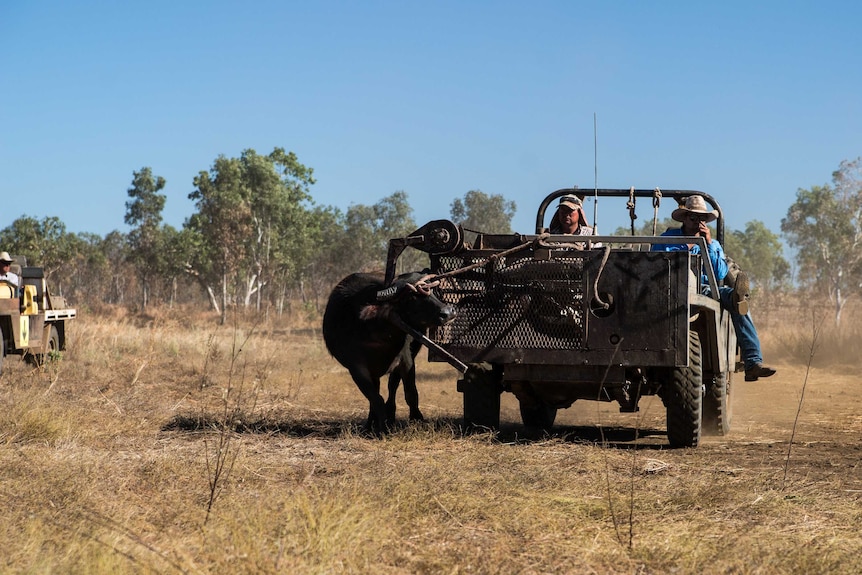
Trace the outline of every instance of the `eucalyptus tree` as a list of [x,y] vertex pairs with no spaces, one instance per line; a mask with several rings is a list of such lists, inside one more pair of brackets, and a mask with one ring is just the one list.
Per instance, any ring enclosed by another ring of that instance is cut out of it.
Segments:
[[98,244],[97,250],[105,259],[105,275],[109,283],[104,298],[105,303],[118,304],[124,304],[126,295],[133,285],[134,271],[129,263],[129,245],[127,235],[115,229],[106,235]]
[[736,262],[758,286],[767,291],[771,291],[786,286],[790,278],[790,265],[782,255],[783,247],[779,236],[771,231],[764,223],[758,220],[752,220],[747,223],[744,230],[733,230],[726,232],[724,249],[726,254]]
[[[52,278],[50,290],[66,297],[73,306],[83,306],[96,307],[101,303],[116,303],[111,301],[113,273],[105,249],[105,239],[94,233],[85,232],[73,235],[68,241],[72,244],[71,255],[63,268],[61,284],[57,274]],[[124,257],[119,273],[127,273]],[[120,236],[125,253],[126,240],[125,236],[116,231]]]
[[505,199],[501,194],[487,194],[479,190],[469,190],[461,200],[457,198],[450,204],[450,214],[454,223],[462,225],[465,229],[480,232],[499,234],[505,234],[512,233],[511,222],[516,212],[516,203]]
[[159,230],[156,247],[158,254],[154,261],[154,273],[159,282],[151,283],[152,292],[154,296],[160,296],[162,302],[167,302],[170,308],[177,301],[179,286],[183,280],[188,280],[186,265],[190,258],[191,245],[189,239],[189,235],[186,230],[178,230],[172,226],[163,223]]
[[[332,287],[346,275],[343,263],[345,252],[351,249],[345,225],[345,216],[338,208],[331,206],[316,206],[310,215],[311,219],[306,232],[314,247],[305,260],[300,274],[300,293],[303,301],[310,301],[319,312],[320,301],[327,297]],[[283,307],[284,299],[279,300],[279,308]],[[305,279],[308,283],[310,294],[306,289]]]
[[15,220],[6,228],[0,231],[0,243],[5,251],[26,257],[28,265],[43,267],[45,275],[49,277],[61,269],[68,266],[75,253],[75,234],[66,231],[65,225],[57,216],[45,217],[40,220],[29,216],[21,216]]
[[240,158],[218,157],[209,171],[202,171],[194,180],[195,190],[188,195],[195,203],[197,210],[186,222],[187,236],[191,250],[187,270],[195,276],[207,292],[215,309],[219,310],[224,322],[227,304],[231,301],[249,306],[254,296],[256,305],[260,305],[260,293],[277,271],[294,270],[296,266],[293,260],[306,244],[303,234],[310,202],[309,187],[314,183],[313,170],[301,164],[294,153],[276,147],[270,155],[261,156],[251,149],[244,150]]
[[139,172],[133,172],[132,186],[126,191],[131,200],[126,202],[126,211],[124,222],[133,227],[128,235],[130,260],[137,273],[141,289],[141,311],[146,310],[149,301],[151,280],[157,278],[163,264],[161,260],[163,256],[160,226],[166,199],[164,194],[158,193],[166,186],[166,179],[160,176],[154,176],[150,167],[143,167]]
[[798,189],[796,200],[788,210],[787,216],[782,219],[781,228],[789,243],[796,251],[800,280],[825,290],[833,304],[836,325],[840,324],[842,310],[848,298],[862,290],[862,157],[851,161],[843,160],[837,171],[833,172],[833,185],[813,186],[809,189]]
[[[301,164],[293,152],[286,153],[282,148],[277,148],[262,162],[260,156],[247,157],[253,197],[252,216],[255,233],[250,249],[255,280],[246,282],[245,303],[249,303],[251,297],[255,297],[255,306],[260,310],[264,288],[270,287],[269,294],[282,310],[286,291],[293,285],[301,285],[302,280],[301,271],[309,260],[313,258],[318,246],[318,231],[315,227],[317,222],[312,214],[313,202],[308,188],[315,183],[312,169]],[[276,170],[278,180],[270,180],[268,169],[269,161]],[[255,181],[270,182],[263,185],[255,185]]]
[[[393,238],[404,237],[416,230],[417,226],[413,217],[413,210],[409,203],[407,194],[403,191],[397,191],[372,205],[351,205],[344,214],[341,232],[334,240],[336,246],[335,263],[342,271],[342,276],[358,271],[379,271],[385,268],[389,242]],[[406,254],[408,258],[415,257],[411,254]]]

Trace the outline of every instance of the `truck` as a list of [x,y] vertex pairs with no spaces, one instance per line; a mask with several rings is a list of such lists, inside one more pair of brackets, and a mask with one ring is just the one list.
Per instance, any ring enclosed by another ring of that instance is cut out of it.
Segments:
[[4,361],[7,355],[21,355],[26,362],[38,366],[53,358],[60,352],[66,349],[66,322],[77,317],[76,309],[68,307],[65,298],[51,293],[48,287],[43,268],[27,265],[24,256],[12,256],[13,262],[9,270],[19,275],[20,286],[16,286],[8,281],[0,280],[0,341],[0,374],[2,374]]
[[[469,427],[499,428],[501,393],[512,393],[517,398],[522,422],[527,428],[550,430],[558,412],[579,400],[616,402],[621,412],[637,412],[642,397],[657,394],[665,405],[668,441],[671,447],[696,447],[704,434],[729,434],[731,419],[731,375],[739,367],[736,337],[729,312],[719,306],[719,282],[708,258],[685,251],[658,251],[651,248],[658,244],[700,244],[702,254],[708,253],[703,237],[644,235],[628,235],[575,236],[549,233],[545,225],[547,208],[562,195],[592,196],[597,202],[606,198],[625,198],[632,215],[637,198],[649,198],[654,203],[656,222],[660,200],[671,198],[681,205],[689,195],[700,194],[718,213],[714,238],[724,241],[724,213],[711,195],[693,190],[562,188],[547,195],[537,208],[535,234],[499,234],[478,232],[469,243],[462,227],[447,220],[433,220],[406,237],[390,239],[386,270],[387,278],[393,277],[398,258],[408,246],[428,253],[431,272],[439,281],[435,294],[457,308],[456,319],[425,334],[413,333],[429,347],[429,361],[447,361],[463,374],[456,387],[463,396],[463,420]],[[709,281],[702,286],[702,271]]]

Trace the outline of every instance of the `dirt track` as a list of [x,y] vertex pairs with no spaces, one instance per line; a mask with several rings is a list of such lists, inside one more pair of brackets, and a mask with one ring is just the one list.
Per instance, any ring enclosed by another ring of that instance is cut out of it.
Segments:
[[[779,371],[774,377],[746,383],[741,372],[734,374],[732,382],[732,416],[731,433],[724,437],[704,437],[697,449],[703,455],[715,452],[728,467],[752,467],[784,468],[795,420],[796,426],[788,469],[794,477],[816,473],[818,480],[830,475],[839,480],[847,493],[858,493],[858,499],[862,500],[862,417],[858,400],[862,393],[862,377],[848,368],[827,370],[812,368],[806,377],[805,365],[773,364]],[[664,406],[657,397],[646,397],[641,401],[639,414],[619,413],[617,405],[578,400],[571,408],[559,411],[553,435],[575,441],[606,442],[625,448],[635,445],[648,449],[667,450]],[[431,418],[460,416],[460,395],[455,390],[455,373],[450,370],[451,381],[444,375],[446,367],[441,367],[433,381],[419,382],[425,416]],[[501,432],[503,441],[523,434],[516,399],[506,392],[502,399]],[[437,366],[428,366],[433,371],[438,371]]]

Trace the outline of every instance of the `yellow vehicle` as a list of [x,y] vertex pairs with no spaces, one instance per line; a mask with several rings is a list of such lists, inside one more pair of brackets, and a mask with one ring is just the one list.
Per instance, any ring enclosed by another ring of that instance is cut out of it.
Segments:
[[6,355],[20,355],[31,364],[38,365],[66,348],[66,321],[75,318],[77,314],[76,309],[67,307],[65,299],[50,293],[42,267],[26,267],[26,259],[16,255],[10,270],[19,276],[21,286],[16,286],[6,281],[0,280],[0,346],[0,373],[2,373],[3,363]]

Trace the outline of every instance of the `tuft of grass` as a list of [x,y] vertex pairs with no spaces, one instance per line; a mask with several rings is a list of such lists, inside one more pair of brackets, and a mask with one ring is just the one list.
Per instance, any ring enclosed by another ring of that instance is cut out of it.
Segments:
[[61,411],[55,403],[38,397],[34,398],[17,396],[2,404],[0,408],[0,445],[7,444],[30,444],[34,443],[52,445],[61,440],[70,436],[70,431],[74,425],[70,415]]
[[[0,384],[0,503],[0,571],[95,573],[579,573],[857,573],[862,571],[862,513],[858,439],[862,424],[853,401],[862,391],[860,378],[825,369],[812,370],[793,450],[793,471],[782,484],[787,442],[796,406],[800,357],[789,358],[768,386],[739,383],[733,433],[725,438],[708,438],[698,449],[665,451],[663,439],[653,437],[661,409],[644,405],[636,417],[607,406],[577,405],[560,413],[555,433],[536,439],[522,438],[516,401],[506,395],[500,432],[465,436],[460,427],[461,400],[451,368],[420,358],[416,369],[425,422],[407,422],[401,399],[398,426],[382,439],[360,433],[368,406],[347,373],[328,356],[317,333],[305,327],[239,317],[236,327],[218,325],[216,316],[154,313],[143,319],[124,313],[82,316],[70,325],[70,346],[55,379],[9,357]],[[232,465],[206,520],[211,485],[206,454],[222,432],[229,434]],[[765,322],[764,340],[794,329]],[[636,537],[616,537],[614,523],[633,529]],[[242,352],[230,367],[238,334]],[[607,501],[617,502],[615,518]]]

